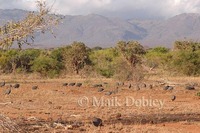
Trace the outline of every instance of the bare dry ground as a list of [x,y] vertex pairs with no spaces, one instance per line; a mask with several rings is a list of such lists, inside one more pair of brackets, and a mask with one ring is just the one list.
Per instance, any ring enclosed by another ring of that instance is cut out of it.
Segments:
[[[170,91],[163,90],[162,80],[158,78],[150,78],[152,80],[144,81],[146,85],[152,84],[154,88],[142,87],[138,91],[132,82],[132,86],[129,90],[129,82],[125,82],[125,86],[119,86],[116,92],[116,81],[109,79],[87,79],[73,78],[49,80],[34,80],[28,79],[18,80],[14,80],[10,78],[4,77],[7,83],[4,87],[0,88],[0,114],[10,118],[3,118],[14,123],[13,129],[14,127],[19,132],[50,133],[77,133],[81,132],[92,133],[124,133],[128,132],[133,133],[170,133],[200,133],[200,98],[195,94],[200,91],[200,87],[196,85],[195,90],[185,90],[185,83],[200,83],[200,78],[168,78],[168,83],[173,85],[174,89]],[[17,89],[12,88],[11,95],[5,95],[4,91],[8,88],[9,84],[13,84],[16,82],[20,83],[20,87]],[[97,117],[101,118],[103,122],[103,126],[99,127],[94,126],[91,121],[93,117]],[[61,86],[65,82],[82,82],[83,86],[79,87],[73,86],[67,87]],[[10,131],[1,125],[5,125],[0,116],[0,132],[8,132]],[[92,86],[96,83],[101,83],[105,90],[102,92],[98,92],[98,88]],[[108,95],[104,94],[108,91],[114,91],[115,93]],[[176,100],[172,102],[171,98],[172,94],[176,96]],[[38,90],[32,90],[32,86],[38,85]],[[8,122],[7,126],[12,125],[12,124]]]

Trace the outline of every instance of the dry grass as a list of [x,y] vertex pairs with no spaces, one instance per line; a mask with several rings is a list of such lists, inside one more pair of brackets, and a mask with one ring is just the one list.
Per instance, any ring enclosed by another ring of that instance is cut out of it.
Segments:
[[7,117],[3,116],[5,115],[0,114],[0,132],[3,133],[12,133],[16,132],[17,133],[22,132],[20,129],[20,128],[17,124],[12,121]]

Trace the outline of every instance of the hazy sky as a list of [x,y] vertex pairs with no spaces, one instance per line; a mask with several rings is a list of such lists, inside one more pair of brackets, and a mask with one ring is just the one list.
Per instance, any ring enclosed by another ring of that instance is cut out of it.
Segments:
[[[49,6],[51,6],[54,2],[53,10],[54,12],[59,13],[65,15],[85,15],[93,13],[102,15],[106,16],[117,17],[126,18],[126,19],[138,17],[136,18],[168,18],[178,14],[185,13],[200,13],[200,0],[46,0]],[[35,3],[36,0],[0,0],[0,9],[13,9],[13,8],[29,10],[36,10]]]

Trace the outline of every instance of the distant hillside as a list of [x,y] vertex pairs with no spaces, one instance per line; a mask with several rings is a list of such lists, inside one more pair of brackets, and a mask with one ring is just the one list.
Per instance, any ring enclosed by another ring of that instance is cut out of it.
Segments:
[[[187,39],[200,40],[200,14],[188,13],[190,14],[181,14],[173,17],[166,20],[137,20],[133,19],[129,20],[125,20],[118,18],[110,18],[95,14],[92,14],[84,16],[65,16],[62,22],[59,26],[55,27],[54,31],[56,38],[53,37],[50,33],[42,34],[36,34],[36,38],[35,47],[46,47],[44,48],[52,47],[56,47],[61,45],[65,45],[73,42],[74,41],[81,41],[88,45],[88,46],[92,47],[96,46],[107,47],[115,45],[117,41],[122,40],[128,41],[129,40],[136,40],[142,43],[143,45],[151,47],[153,46],[162,45],[169,47],[171,47],[173,42],[176,40],[187,38]],[[20,10],[17,9],[13,10],[0,10],[0,25],[2,25],[6,22],[12,20],[16,21],[24,18],[28,11]]]
[[1,25],[11,20],[17,21],[24,18],[28,12],[23,10],[15,9],[14,10],[6,9],[4,10],[0,9],[0,25]]
[[144,28],[148,31],[147,36],[141,40],[141,43],[152,46],[153,45],[163,45],[168,46],[170,47],[175,40],[191,39],[195,41],[200,41],[200,14],[188,13],[190,14],[181,14],[168,19],[164,21],[149,21],[145,22],[141,21],[142,22],[137,22],[133,20],[131,21],[133,24],[138,23],[138,25]]

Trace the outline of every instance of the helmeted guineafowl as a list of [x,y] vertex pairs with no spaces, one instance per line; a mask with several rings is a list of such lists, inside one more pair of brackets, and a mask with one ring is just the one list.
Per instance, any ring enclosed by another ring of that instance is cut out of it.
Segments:
[[92,120],[93,125],[97,127],[102,126],[103,126],[102,121],[100,118],[94,117]]
[[13,88],[19,88],[20,86],[20,84],[16,83],[17,84],[13,85]]

